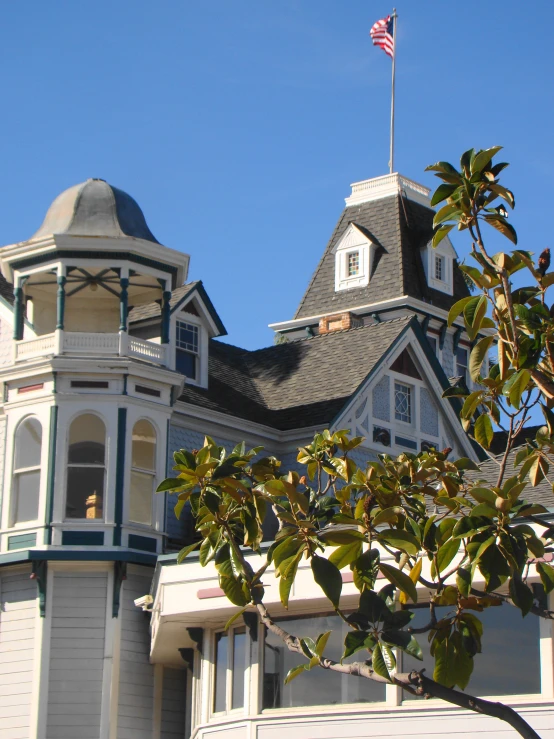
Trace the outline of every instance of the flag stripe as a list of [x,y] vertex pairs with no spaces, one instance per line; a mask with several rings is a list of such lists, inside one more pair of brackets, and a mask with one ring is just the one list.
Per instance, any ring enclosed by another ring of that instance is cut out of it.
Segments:
[[380,47],[391,59],[394,55],[394,26],[393,21],[389,15],[386,18],[378,20],[372,27],[370,30],[370,36],[373,40],[373,44]]

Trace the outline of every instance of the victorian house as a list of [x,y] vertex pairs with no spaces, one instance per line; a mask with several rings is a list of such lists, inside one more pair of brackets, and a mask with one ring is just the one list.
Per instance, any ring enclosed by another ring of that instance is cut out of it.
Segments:
[[[286,687],[282,680],[296,659],[250,618],[223,629],[234,608],[219,590],[214,570],[201,568],[194,554],[178,565],[176,552],[192,537],[188,518],[175,519],[173,497],[153,492],[171,468],[174,449],[201,447],[206,433],[228,448],[243,440],[280,457],[286,470],[296,468],[296,449],[323,428],[347,428],[366,440],[355,456],[359,465],[381,453],[452,447],[453,454],[479,460],[479,453],[461,429],[456,403],[441,396],[454,377],[466,381],[470,344],[461,324],[447,327],[448,308],[469,293],[448,238],[435,251],[429,246],[433,213],[425,187],[397,174],[356,183],[293,318],[271,325],[279,339],[274,346],[250,352],[219,340],[227,332],[201,281],[187,282],[189,255],[158,243],[134,199],[102,180],[90,180],[66,190],[52,203],[39,230],[27,240],[0,248],[0,379],[3,388],[0,458],[0,738],[8,739],[272,739],[286,731],[290,739],[354,737],[510,735],[502,725],[434,701],[416,701],[395,688],[318,670]],[[490,696],[493,675],[496,694],[519,709],[544,737],[552,736],[554,694],[552,625],[502,609],[480,668],[469,688]],[[308,574],[301,570],[287,612],[282,611],[276,587],[268,587],[267,605],[294,630],[317,634],[332,628],[331,656],[341,653],[341,627]],[[345,578],[344,607],[354,602],[356,590]],[[551,492],[537,489],[532,494],[552,509]]]

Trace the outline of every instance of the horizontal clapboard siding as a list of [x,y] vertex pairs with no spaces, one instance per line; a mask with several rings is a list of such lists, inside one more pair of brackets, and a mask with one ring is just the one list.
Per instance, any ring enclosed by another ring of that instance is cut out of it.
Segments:
[[184,739],[185,734],[186,696],[186,671],[164,668],[163,677],[162,709],[161,716],[161,739]]
[[5,739],[28,739],[30,732],[30,716],[32,696],[33,664],[33,655],[35,639],[35,628],[37,588],[35,583],[30,578],[30,567],[28,571],[2,575],[0,579],[0,738]]
[[52,595],[52,617],[48,707],[46,739],[98,739],[100,728],[106,609],[108,576],[106,572],[55,572]]
[[148,615],[134,605],[134,600],[148,593],[151,581],[149,577],[130,573],[122,588],[120,614],[121,622],[121,646],[118,721],[117,739],[151,739],[152,731],[154,672],[153,667],[149,662],[150,637]]

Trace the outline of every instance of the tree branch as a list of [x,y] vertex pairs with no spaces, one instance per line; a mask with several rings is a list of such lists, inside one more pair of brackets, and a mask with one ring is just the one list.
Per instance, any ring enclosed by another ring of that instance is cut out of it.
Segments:
[[[409,673],[397,673],[392,676],[392,682],[412,693],[438,698],[450,703],[483,715],[487,715],[504,721],[511,725],[524,739],[541,739],[528,723],[511,708],[501,703],[497,703],[481,699],[441,685],[418,671],[413,671]],[[340,664],[321,655],[319,667],[339,673],[361,677],[385,684],[390,682],[374,672],[370,665],[364,662],[357,662],[346,664]],[[274,622],[263,602],[257,601],[256,606],[262,622],[274,635],[280,638],[291,652],[303,654],[298,637],[287,632]]]

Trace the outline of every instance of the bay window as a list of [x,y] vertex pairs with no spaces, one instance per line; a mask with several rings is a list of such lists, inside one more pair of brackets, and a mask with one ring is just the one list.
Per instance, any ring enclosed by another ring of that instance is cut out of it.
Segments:
[[213,713],[220,713],[243,708],[245,695],[245,673],[249,660],[249,652],[246,631],[246,627],[238,627],[227,632],[216,632],[215,637],[213,708]]

